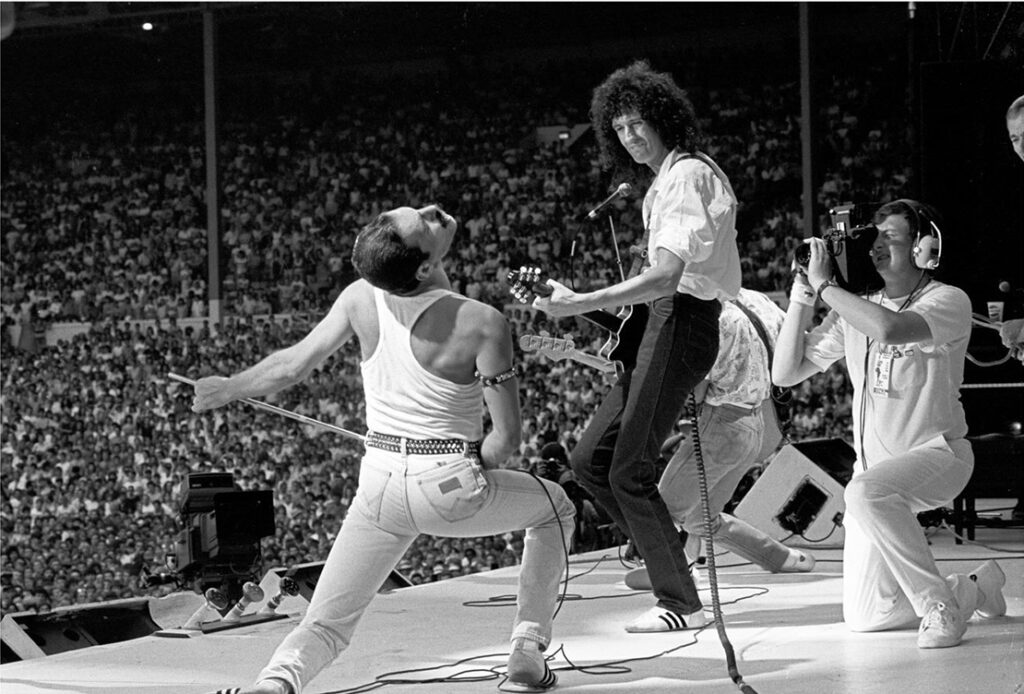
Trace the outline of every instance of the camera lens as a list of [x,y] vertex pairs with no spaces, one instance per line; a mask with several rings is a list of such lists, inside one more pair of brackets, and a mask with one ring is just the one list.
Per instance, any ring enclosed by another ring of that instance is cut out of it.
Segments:
[[808,265],[811,255],[811,248],[809,243],[804,243],[797,247],[794,254],[795,262],[800,266],[806,268]]

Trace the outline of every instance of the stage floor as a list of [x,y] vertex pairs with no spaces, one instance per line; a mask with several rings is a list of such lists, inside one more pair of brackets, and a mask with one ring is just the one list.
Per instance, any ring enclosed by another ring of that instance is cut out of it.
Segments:
[[[954,693],[1010,694],[1024,692],[1024,530],[979,528],[975,540],[989,546],[955,544],[950,532],[938,529],[932,536],[933,550],[944,573],[967,572],[988,558],[998,559],[1007,576],[1007,617],[971,623],[962,646],[950,649],[918,650],[915,629],[869,634],[850,633],[841,621],[841,549],[813,549],[818,565],[812,574],[767,575],[727,553],[718,557],[719,585],[726,628],[742,678],[755,692],[795,694]],[[393,694],[474,694],[495,692],[504,668],[518,566],[380,594],[370,607],[350,649],[311,683],[309,694],[376,689],[375,681],[390,681],[381,691]],[[626,634],[622,625],[653,604],[652,595],[628,590],[622,581],[626,570],[614,549],[571,557],[568,596],[556,618],[551,665],[559,677],[557,692],[607,694],[684,691],[702,694],[724,694],[739,691],[729,675],[720,637],[713,624],[698,633]],[[203,694],[220,688],[249,684],[297,617],[186,638],[152,636],[0,666],[3,694]],[[282,605],[284,611],[298,616],[306,602],[292,597]],[[709,610],[711,603],[706,571],[702,571],[702,595]],[[437,678],[462,676],[463,682],[436,682]]]

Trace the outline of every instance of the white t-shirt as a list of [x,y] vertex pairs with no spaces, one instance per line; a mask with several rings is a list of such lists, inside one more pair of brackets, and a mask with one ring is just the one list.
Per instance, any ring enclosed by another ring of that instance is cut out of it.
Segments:
[[[965,357],[971,329],[971,302],[961,289],[932,280],[905,309],[922,316],[930,328],[932,338],[926,342],[884,345],[869,339],[832,310],[821,324],[806,335],[805,356],[823,370],[844,356],[854,390],[853,412],[855,445],[862,464],[868,467],[917,447],[944,447],[945,443],[963,439],[967,433],[966,419],[960,397]],[[875,292],[865,298],[893,310],[898,310],[907,297],[888,299],[883,292]]]

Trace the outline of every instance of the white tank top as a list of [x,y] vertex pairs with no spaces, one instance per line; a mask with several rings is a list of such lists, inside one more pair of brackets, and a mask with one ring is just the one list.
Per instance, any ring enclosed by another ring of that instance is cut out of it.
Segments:
[[456,439],[475,441],[481,440],[483,425],[483,399],[482,386],[478,380],[468,384],[458,384],[428,372],[416,359],[411,347],[411,330],[421,315],[438,300],[450,296],[465,300],[462,296],[443,289],[435,289],[413,297],[391,297],[375,287],[373,293],[379,324],[379,339],[374,353],[361,363],[366,402],[366,419],[368,429],[373,432],[419,439]]

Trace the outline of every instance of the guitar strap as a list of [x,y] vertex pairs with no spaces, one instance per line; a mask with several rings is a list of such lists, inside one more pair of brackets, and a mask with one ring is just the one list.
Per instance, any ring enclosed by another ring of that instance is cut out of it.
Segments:
[[744,313],[753,325],[767,352],[769,373],[773,360],[773,350],[765,328],[759,317],[750,309],[737,299],[730,301],[735,305]]
[[[744,313],[755,329],[765,348],[767,356],[767,368],[770,375],[773,361],[773,350],[763,323],[757,315],[740,301],[737,299],[730,301]],[[772,401],[773,411],[780,434],[784,437],[789,419],[788,404],[783,402],[783,397],[780,391],[777,397],[776,387],[771,385],[768,400]],[[784,405],[788,409],[784,411],[779,411]]]
[[[670,169],[680,162],[689,159],[697,159],[707,165],[722,182],[735,201],[736,197],[730,182],[724,173],[710,157],[702,152],[698,151],[693,153],[689,152],[682,153],[670,164]],[[630,252],[634,255],[634,261],[628,277],[633,277],[642,269],[650,264],[648,254],[647,246],[650,234],[649,224],[645,224],[644,234],[638,244],[630,248]]]

